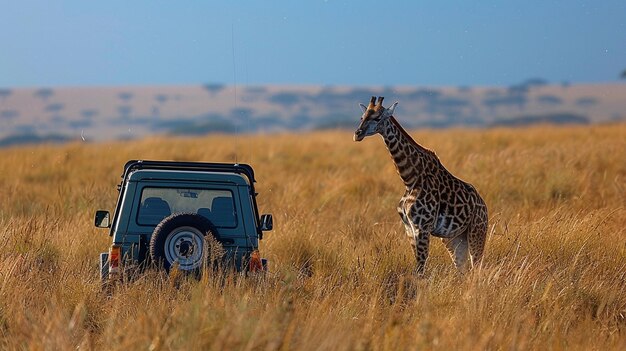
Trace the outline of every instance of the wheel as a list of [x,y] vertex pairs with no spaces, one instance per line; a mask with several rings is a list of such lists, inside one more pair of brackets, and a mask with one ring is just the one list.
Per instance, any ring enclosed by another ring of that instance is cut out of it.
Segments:
[[210,240],[206,240],[207,236],[211,236],[215,239],[219,240],[211,222],[206,218],[195,213],[176,213],[164,219],[158,224],[153,233],[150,242],[149,251],[152,261],[162,265],[163,268],[168,271],[176,263],[180,271],[199,271],[205,258],[205,253],[209,251]]

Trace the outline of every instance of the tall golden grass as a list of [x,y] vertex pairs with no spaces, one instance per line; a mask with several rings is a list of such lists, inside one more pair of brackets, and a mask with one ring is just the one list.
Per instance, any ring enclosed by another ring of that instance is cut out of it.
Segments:
[[[442,244],[433,239],[425,277],[419,280],[412,275],[415,262],[395,208],[404,188],[380,139],[352,143],[350,130],[290,135],[242,136],[214,136],[192,139],[162,137],[139,141],[96,144],[78,143],[61,146],[35,146],[0,150],[0,349],[122,349],[153,350],[204,349],[389,350],[436,349],[449,350],[550,349],[585,350],[626,349],[626,124],[587,127],[430,131],[412,133],[421,144],[435,150],[450,171],[476,186],[490,207],[489,236],[483,266],[461,277],[454,269]],[[261,243],[262,254],[270,259],[270,273],[263,277],[209,274],[200,281],[185,278],[178,282],[151,270],[134,281],[118,286],[110,296],[100,291],[97,256],[111,244],[107,232],[93,227],[94,209],[114,209],[116,188],[124,161],[138,158],[252,163],[257,173],[260,208],[275,215],[276,227]]]

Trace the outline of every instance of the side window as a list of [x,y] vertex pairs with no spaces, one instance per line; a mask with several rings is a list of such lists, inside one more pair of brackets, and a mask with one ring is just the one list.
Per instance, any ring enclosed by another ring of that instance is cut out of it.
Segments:
[[256,213],[256,209],[254,201],[253,195],[250,195],[249,199],[250,201],[250,207],[255,210],[255,215],[253,216],[255,225],[255,228],[258,228],[259,226],[258,219]]
[[152,226],[156,225],[166,217],[174,213],[197,213],[207,218],[213,223],[215,227],[230,228],[235,228],[237,225],[236,210],[234,203],[233,194],[230,190],[212,189],[167,188],[146,187],[142,189],[141,201],[137,217],[137,224],[142,225]]

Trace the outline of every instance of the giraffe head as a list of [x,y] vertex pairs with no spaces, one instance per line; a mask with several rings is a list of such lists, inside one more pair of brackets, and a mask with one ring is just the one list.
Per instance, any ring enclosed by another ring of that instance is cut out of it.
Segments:
[[382,128],[393,114],[398,102],[393,103],[389,108],[385,108],[382,104],[384,97],[378,97],[378,101],[376,103],[376,97],[372,95],[369,105],[359,104],[363,112],[363,114],[360,120],[360,124],[354,134],[353,141],[362,141],[365,137],[377,134],[382,132],[383,128]]

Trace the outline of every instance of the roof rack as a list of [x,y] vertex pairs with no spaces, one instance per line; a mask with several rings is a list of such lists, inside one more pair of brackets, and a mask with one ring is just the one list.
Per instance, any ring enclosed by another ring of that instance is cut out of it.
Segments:
[[135,170],[146,169],[176,170],[197,171],[224,172],[242,174],[246,176],[251,184],[255,183],[254,172],[251,166],[247,164],[238,164],[216,163],[194,162],[163,161],[141,160],[130,160],[125,164],[122,179],[125,180],[129,173]]

